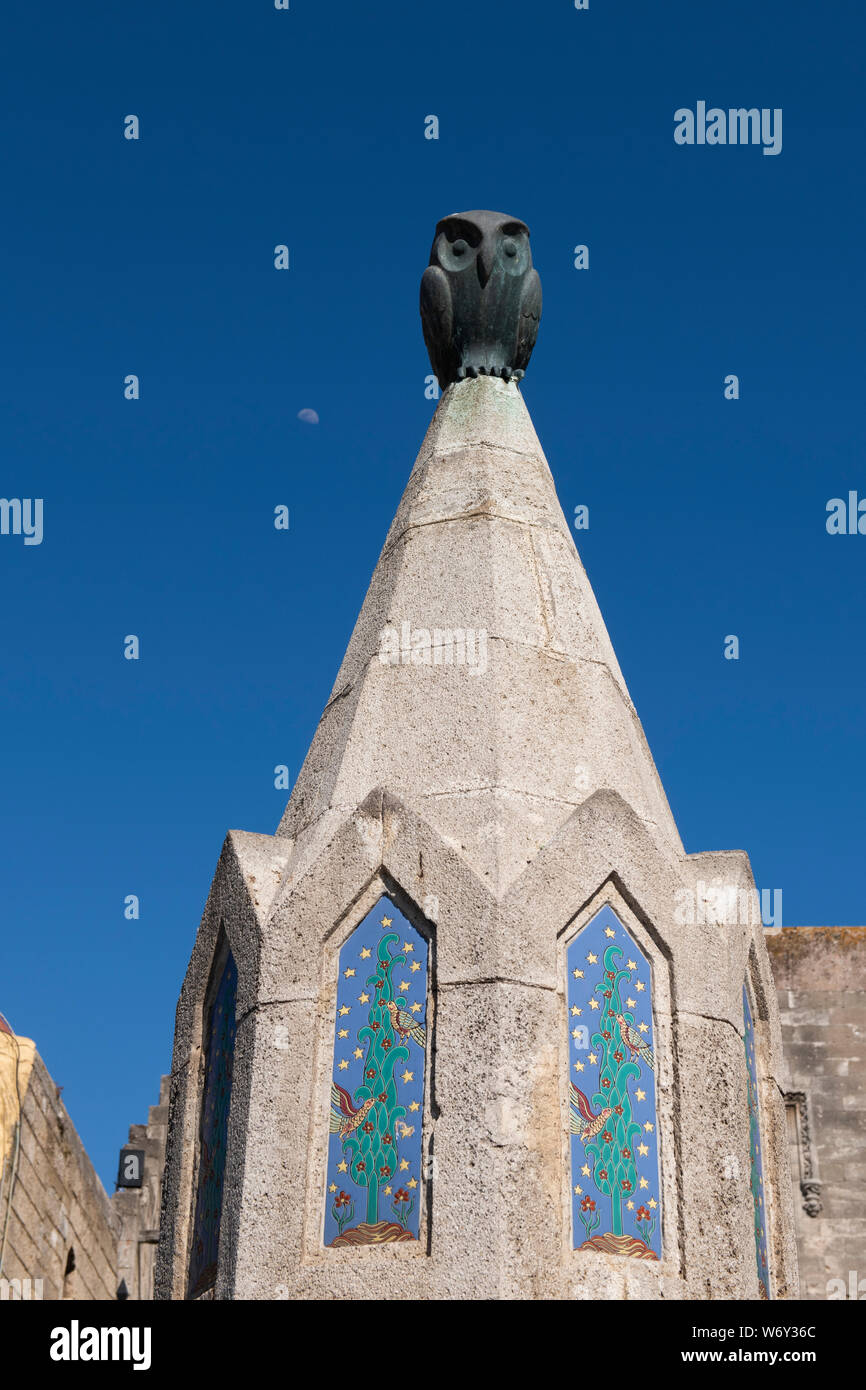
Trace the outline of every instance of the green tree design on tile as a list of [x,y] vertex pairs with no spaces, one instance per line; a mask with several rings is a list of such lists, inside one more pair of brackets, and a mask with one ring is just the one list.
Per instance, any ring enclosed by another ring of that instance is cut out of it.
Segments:
[[641,1076],[641,1069],[633,1060],[626,1060],[630,1051],[622,1038],[618,1016],[627,1024],[634,1023],[634,1015],[624,1010],[620,994],[620,982],[632,979],[629,970],[617,968],[616,962],[623,954],[619,946],[611,945],[605,949],[603,960],[604,970],[602,978],[595,986],[595,992],[602,997],[599,1027],[592,1037],[592,1045],[597,1052],[599,1064],[599,1088],[592,1098],[598,1108],[610,1107],[612,1111],[594,1142],[588,1143],[585,1150],[594,1163],[594,1180],[600,1191],[609,1196],[611,1203],[611,1232],[618,1236],[623,1234],[622,1205],[634,1192],[637,1178],[633,1142],[640,1129],[640,1124],[633,1120],[627,1085],[629,1079]]
[[397,1171],[396,1123],[405,1115],[405,1108],[398,1103],[394,1069],[398,1060],[409,1060],[409,1048],[397,1042],[388,1003],[394,1001],[401,1009],[406,1002],[402,996],[394,999],[392,976],[394,968],[406,962],[404,954],[390,955],[389,944],[400,940],[396,934],[390,933],[381,938],[378,946],[376,972],[368,977],[366,983],[374,993],[367,1022],[358,1032],[358,1041],[367,1047],[362,1084],[355,1092],[359,1121],[354,1131],[343,1142],[344,1154],[348,1154],[351,1176],[358,1185],[367,1190],[366,1222],[372,1226],[379,1221],[379,1191]]

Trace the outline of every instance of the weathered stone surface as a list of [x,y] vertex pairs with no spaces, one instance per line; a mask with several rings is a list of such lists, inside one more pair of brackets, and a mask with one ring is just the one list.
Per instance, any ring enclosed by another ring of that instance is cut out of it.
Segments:
[[[778,990],[784,1048],[790,1069],[789,1094],[803,1097],[791,1119],[790,1144],[796,1227],[803,1298],[824,1299],[834,1290],[830,1281],[841,1280],[848,1290],[850,1270],[863,1277],[866,1246],[866,1096],[864,1062],[866,1055],[866,927],[793,927],[767,933],[767,945]],[[821,1208],[814,1217],[806,1211],[806,1182],[811,1178],[816,1184]]]

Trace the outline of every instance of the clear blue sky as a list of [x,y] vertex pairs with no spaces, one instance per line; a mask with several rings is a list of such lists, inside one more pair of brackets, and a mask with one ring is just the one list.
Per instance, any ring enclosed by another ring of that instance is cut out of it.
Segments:
[[[77,4],[9,2],[4,17],[0,496],[45,499],[43,545],[0,535],[3,883],[0,1005],[20,1033],[34,1037],[106,1184],[129,1123],[144,1120],[170,1062],[175,1003],[225,830],[274,831],[287,797],[272,786],[275,763],[297,776],[431,411],[416,292],[438,216],[490,206],[526,219],[545,292],[544,320],[524,390],[567,513],[588,503],[591,529],[577,540],[688,849],[747,848],[760,886],[781,889],[788,924],[864,922],[864,537],[827,535],[826,500],[866,486],[863,428],[864,10],[855,4],[595,0],[581,13],[567,0],[453,5],[301,0],[279,13],[269,0]],[[783,108],[783,150],[675,145],[673,111],[697,104]],[[125,634],[141,637],[141,661],[122,659]],[[291,507],[290,532],[272,529],[275,504]],[[291,271],[273,270],[275,244],[290,245]],[[141,400],[123,400],[125,374],[141,376]],[[590,245],[590,272],[572,268],[575,244]],[[740,661],[722,659],[727,633],[740,636]],[[128,893],[141,896],[141,921],[123,919]],[[123,116],[140,117],[140,141],[123,139]],[[740,376],[741,399],[723,399],[726,374]],[[439,142],[423,139],[427,114],[441,119]]]

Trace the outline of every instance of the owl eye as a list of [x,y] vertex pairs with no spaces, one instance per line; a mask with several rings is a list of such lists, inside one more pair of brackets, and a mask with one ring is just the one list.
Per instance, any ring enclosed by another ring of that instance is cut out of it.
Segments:
[[503,248],[504,254],[510,257],[516,256],[517,252],[517,247],[515,242],[512,239],[508,238],[503,243]]
[[463,255],[468,249],[468,244],[464,239],[459,238],[453,243],[452,248],[453,254],[458,257]]

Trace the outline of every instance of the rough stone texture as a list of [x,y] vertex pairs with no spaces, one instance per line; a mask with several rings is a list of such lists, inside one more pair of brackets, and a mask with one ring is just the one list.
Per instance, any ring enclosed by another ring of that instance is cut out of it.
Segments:
[[[43,1299],[115,1299],[117,1287],[117,1226],[111,1204],[41,1058],[36,1052],[20,1111],[20,1150],[12,1197],[2,1275],[4,1279],[30,1281],[31,1297],[37,1297],[36,1281],[41,1279]],[[12,1177],[12,1149],[7,1156],[0,1209],[4,1221]]]
[[[759,918],[727,916],[705,898],[708,883],[755,894],[748,858],[743,852],[686,854],[522,399],[514,386],[482,377],[448,389],[439,404],[384,548],[332,693],[276,837],[231,832],[223,849],[177,1009],[157,1297],[184,1298],[196,1166],[204,999],[222,929],[239,966],[238,1025],[216,1298],[753,1298],[758,1296],[751,1219],[742,986],[748,972],[754,996],[772,1287],[775,1297],[797,1297],[797,1267],[782,1091],[787,1088],[775,991]],[[324,1249],[322,1227],[337,958],[343,940],[386,891],[431,940],[432,1015],[423,1135],[432,1171],[422,1195],[422,1240],[377,1248]],[[564,951],[568,941],[606,902],[618,913],[653,964],[664,1251],[661,1263],[571,1249]],[[381,664],[381,629],[405,622],[415,629],[472,628],[488,633],[487,668]]]
[[128,1298],[134,1300],[149,1300],[153,1299],[154,1271],[158,1235],[168,1116],[170,1077],[161,1078],[159,1105],[150,1107],[147,1125],[130,1125],[128,1144],[145,1152],[142,1188],[118,1190],[111,1199],[118,1229],[117,1246],[117,1280],[125,1284]]
[[[767,943],[777,987],[785,1052],[790,1071],[790,1093],[805,1096],[806,1115],[801,1101],[790,1110],[789,1134],[802,1294],[805,1298],[828,1298],[828,1280],[842,1280],[847,1291],[851,1288],[850,1271],[857,1271],[853,1286],[866,1277],[866,1090],[866,927],[802,927],[781,929],[767,934]],[[821,1211],[811,1217],[806,1210],[809,1191],[800,1187],[810,1179],[820,1184]]]

